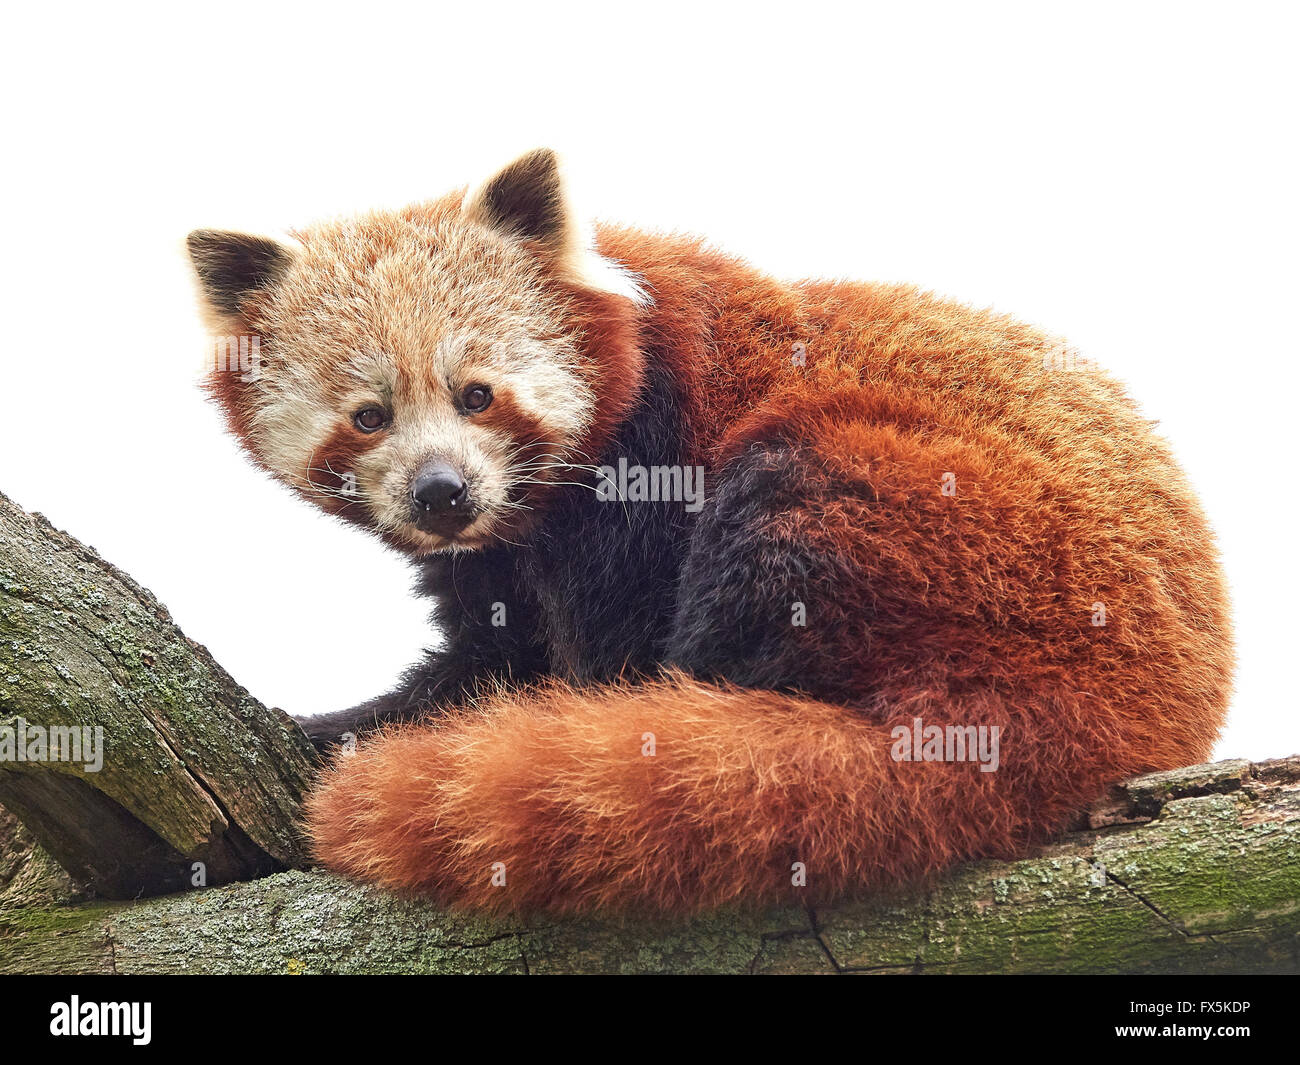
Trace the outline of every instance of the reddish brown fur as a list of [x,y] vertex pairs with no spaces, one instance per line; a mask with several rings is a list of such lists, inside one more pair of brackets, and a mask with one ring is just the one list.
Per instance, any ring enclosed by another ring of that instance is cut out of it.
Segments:
[[[846,674],[845,707],[791,696],[702,685],[676,675],[643,687],[503,693],[430,727],[396,729],[334,763],[309,808],[318,854],[333,869],[463,906],[688,910],[739,898],[762,902],[837,895],[923,876],[964,858],[1014,855],[1053,832],[1111,781],[1140,771],[1175,767],[1208,757],[1229,700],[1232,657],[1226,594],[1210,529],[1169,451],[1114,382],[1098,372],[1045,372],[1060,345],[1030,327],[897,285],[780,282],[689,240],[606,229],[600,249],[642,276],[654,301],[630,333],[627,306],[564,284],[582,333],[606,370],[601,442],[639,384],[639,345],[665,352],[689,405],[689,457],[714,471],[755,444],[797,446],[815,470],[808,506],[789,508],[764,533],[774,542],[802,540],[843,561],[840,614],[795,631],[810,664]],[[984,774],[973,764],[894,762],[890,729],[913,721],[1002,726],[1003,767]],[[808,864],[807,893],[790,888],[791,864]],[[506,863],[508,888],[491,885],[492,863]],[[1109,610],[1104,628],[1090,623],[1097,600]],[[657,736],[655,757],[640,754],[644,732]],[[794,343],[806,343],[807,367],[792,363]],[[956,475],[956,496],[939,492],[944,474]]]
[[592,372],[590,382],[597,397],[596,415],[580,446],[580,453],[598,457],[631,407],[641,386],[644,364],[638,331],[639,323],[635,310],[626,298],[588,288],[564,278],[552,276],[548,279],[564,302],[567,320],[588,357]]

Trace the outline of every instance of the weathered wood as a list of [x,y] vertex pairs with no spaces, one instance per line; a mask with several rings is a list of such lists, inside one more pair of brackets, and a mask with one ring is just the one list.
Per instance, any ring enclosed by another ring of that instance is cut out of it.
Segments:
[[1022,862],[979,862],[958,869],[928,890],[847,903],[815,913],[796,907],[759,912],[734,910],[682,921],[506,920],[459,915],[317,873],[290,872],[246,883],[126,905],[0,909],[0,972],[239,973],[1069,973],[1300,972],[1300,757],[1265,763],[1227,762],[1139,778],[1119,787],[1093,810],[1091,823]]
[[0,807],[0,911],[20,907],[80,901],[84,894],[70,877],[23,826],[15,815]]
[[[0,726],[102,726],[107,749],[100,773],[58,762],[0,762],[0,864],[0,973],[343,972],[795,972],[1300,972],[1300,757],[1267,763],[1225,762],[1137,778],[1117,787],[1060,841],[1019,862],[977,862],[956,870],[927,889],[849,902],[816,912],[797,906],[763,912],[734,910],[681,921],[490,919],[461,915],[294,867],[306,864],[296,815],[315,763],[311,746],[291,718],[258,703],[176,628],[153,597],[81,544],[0,497]],[[193,861],[206,863],[208,887],[189,890]],[[128,903],[86,902],[87,897],[130,899],[167,891],[182,893]]]
[[71,762],[0,760],[0,801],[74,878],[101,897],[130,898],[188,887],[194,862],[204,862],[209,885],[244,879],[304,864],[304,847],[296,817],[314,766],[314,750],[292,719],[259,703],[233,681],[204,648],[187,639],[152,595],[83,545],[0,495],[0,730],[72,728],[103,728],[104,758],[98,773]]

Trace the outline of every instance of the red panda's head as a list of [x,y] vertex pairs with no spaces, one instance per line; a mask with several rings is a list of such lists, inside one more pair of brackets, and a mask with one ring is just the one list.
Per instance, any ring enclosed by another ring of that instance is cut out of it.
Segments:
[[216,339],[218,358],[206,384],[256,462],[330,513],[369,526],[392,545],[415,554],[476,548],[528,530],[557,483],[572,482],[595,458],[636,395],[642,374],[637,332],[638,291],[616,269],[586,248],[567,201],[553,152],[537,150],[515,161],[470,195],[457,192],[435,202],[308,228],[287,241],[200,229],[187,238],[207,322]]

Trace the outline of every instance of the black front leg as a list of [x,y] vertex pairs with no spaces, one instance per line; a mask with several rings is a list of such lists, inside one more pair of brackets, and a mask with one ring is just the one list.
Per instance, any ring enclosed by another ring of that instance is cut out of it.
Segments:
[[386,724],[412,720],[452,706],[463,699],[473,686],[475,677],[464,667],[464,656],[451,646],[444,649],[426,651],[424,659],[408,669],[392,691],[347,709],[298,719],[299,723],[317,748],[323,750]]
[[513,554],[498,548],[471,554],[433,557],[422,564],[417,593],[434,598],[433,623],[445,633],[445,646],[427,652],[423,660],[410,668],[391,692],[349,709],[298,720],[310,739],[322,750],[388,723],[415,720],[442,713],[473,695],[484,681],[513,684],[535,680],[547,671],[547,657],[538,637],[537,608],[517,577]]

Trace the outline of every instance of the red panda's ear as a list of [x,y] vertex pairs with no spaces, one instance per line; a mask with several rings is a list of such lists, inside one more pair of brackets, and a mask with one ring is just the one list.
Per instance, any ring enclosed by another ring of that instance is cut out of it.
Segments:
[[244,297],[255,290],[262,289],[274,282],[292,262],[293,254],[289,248],[269,238],[217,230],[197,230],[189,234],[186,242],[208,316],[219,321],[237,317]]
[[574,254],[580,245],[580,228],[572,216],[556,155],[551,149],[536,149],[515,160],[466,197],[463,211],[467,218],[521,239],[536,242],[553,255],[561,258]]

